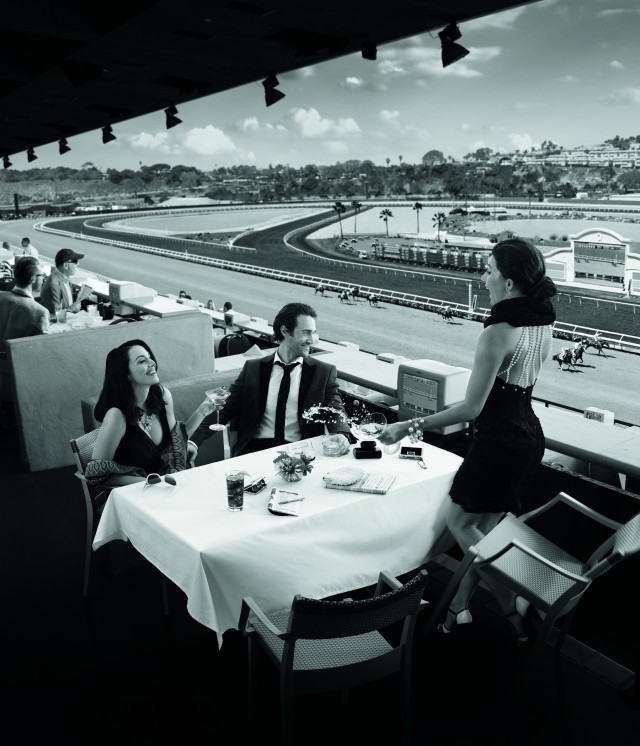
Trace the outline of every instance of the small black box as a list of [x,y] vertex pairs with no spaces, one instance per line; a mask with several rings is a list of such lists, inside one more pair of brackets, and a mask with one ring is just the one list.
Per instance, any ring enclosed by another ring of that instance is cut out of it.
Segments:
[[368,448],[355,447],[353,450],[353,454],[356,459],[379,459],[382,455],[382,450],[375,448],[374,449]]

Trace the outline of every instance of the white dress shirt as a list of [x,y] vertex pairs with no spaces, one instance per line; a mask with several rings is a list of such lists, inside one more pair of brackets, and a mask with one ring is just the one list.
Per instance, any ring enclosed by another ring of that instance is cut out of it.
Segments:
[[[276,350],[271,374],[264,413],[255,437],[259,439],[268,438],[273,438],[275,433],[275,419],[277,400],[280,387],[284,372],[280,365],[275,365],[276,361],[284,363]],[[300,363],[292,368],[290,374],[290,389],[285,412],[285,440],[289,442],[299,441],[302,437],[298,420],[298,413],[299,393],[303,359],[301,355],[290,363]]]

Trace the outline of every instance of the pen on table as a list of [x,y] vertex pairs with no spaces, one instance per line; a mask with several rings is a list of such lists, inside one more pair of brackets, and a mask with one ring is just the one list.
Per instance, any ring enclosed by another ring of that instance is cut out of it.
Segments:
[[280,505],[297,502],[302,501],[306,498],[302,497],[299,497],[294,499],[284,500],[278,501],[279,506]]

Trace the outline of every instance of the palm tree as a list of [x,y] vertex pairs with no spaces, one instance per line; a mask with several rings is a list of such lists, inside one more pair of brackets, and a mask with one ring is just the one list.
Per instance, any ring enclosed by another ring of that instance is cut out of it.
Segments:
[[440,229],[444,226],[446,219],[446,214],[443,212],[439,212],[433,215],[433,223],[437,228],[437,241],[440,242]]
[[380,218],[384,220],[386,228],[386,233],[387,237],[389,236],[388,221],[389,217],[393,217],[392,211],[386,208],[382,210],[380,214]]
[[340,227],[340,231],[341,239],[344,239],[341,220],[341,216],[347,209],[345,205],[341,201],[336,201],[333,206],[333,209],[337,212],[339,220]]
[[412,208],[415,212],[416,210],[417,226],[417,233],[419,233],[420,232],[419,227],[419,213],[423,208],[423,204],[419,202],[416,202]]
[[357,215],[360,210],[361,212],[362,205],[361,203],[355,200],[353,201],[352,201],[351,205],[354,211],[354,233],[357,233]]
[[385,160],[386,160],[387,168],[390,164],[390,158],[387,157]]

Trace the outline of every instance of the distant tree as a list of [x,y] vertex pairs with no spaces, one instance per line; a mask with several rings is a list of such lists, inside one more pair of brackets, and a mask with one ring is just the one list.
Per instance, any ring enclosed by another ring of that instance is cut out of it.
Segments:
[[434,166],[444,162],[445,158],[442,152],[438,150],[431,150],[422,156],[422,164],[428,166]]
[[440,232],[446,221],[446,214],[443,212],[439,212],[433,215],[433,223],[437,230],[437,241],[440,242]]
[[417,227],[417,233],[421,232],[420,231],[419,224],[419,216],[420,212],[423,208],[423,204],[419,202],[415,202],[412,209],[416,211]]
[[352,200],[351,207],[353,208],[354,212],[354,233],[357,233],[357,214],[361,211],[362,205],[359,201],[354,200],[353,202]]
[[380,212],[380,217],[385,223],[386,228],[386,232],[387,238],[389,235],[388,222],[389,218],[393,217],[393,214],[390,209],[386,208]]
[[401,155],[398,156],[399,160],[399,165],[402,166],[403,158],[403,156]]
[[338,215],[340,228],[340,234],[342,240],[343,236],[343,232],[341,218],[343,213],[346,212],[346,206],[340,201],[336,201],[333,206],[333,210],[334,209]]
[[387,168],[390,164],[390,162],[391,162],[389,157],[388,157],[384,160],[386,160]]

